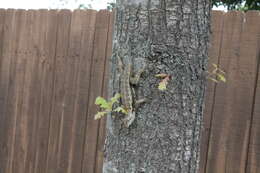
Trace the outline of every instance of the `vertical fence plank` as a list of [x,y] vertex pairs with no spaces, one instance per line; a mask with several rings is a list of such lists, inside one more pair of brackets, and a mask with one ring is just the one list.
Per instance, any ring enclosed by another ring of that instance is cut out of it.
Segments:
[[[34,71],[34,67],[37,63],[37,58],[33,50],[34,44],[36,45],[38,43],[34,43],[34,39],[38,39],[39,35],[39,31],[36,26],[40,23],[35,22],[37,19],[36,15],[36,11],[31,10],[29,11],[25,11],[26,18],[21,22],[25,23],[25,28],[22,30],[25,30],[25,34],[19,37],[22,41],[24,47],[21,51],[21,57],[18,58],[24,58],[25,64],[25,70],[23,80],[24,82],[21,95],[22,99],[22,102],[17,123],[16,131],[17,131],[15,150],[16,148],[14,159],[15,163],[14,168],[14,172],[29,172],[28,165],[29,164],[26,158],[30,157],[33,153],[32,149],[33,147],[31,139],[33,132],[35,124],[34,123],[34,118],[32,115],[35,108],[35,100],[32,95],[35,94],[35,85],[32,79],[38,73]],[[21,147],[22,151],[17,150]],[[36,113],[34,116],[37,116]]]
[[12,91],[13,95],[13,100],[9,103],[13,106],[9,108],[10,111],[8,116],[12,116],[14,117],[12,126],[13,130],[11,135],[13,139],[12,140],[11,156],[9,158],[9,170],[6,172],[22,172],[24,169],[24,163],[26,155],[27,139],[24,132],[26,131],[26,122],[23,118],[21,113],[23,101],[23,91],[26,67],[25,55],[27,51],[27,42],[26,38],[28,37],[28,31],[26,27],[27,21],[27,14],[25,10],[17,10],[15,17],[15,22],[19,23],[17,32],[16,39],[17,49],[12,60],[14,65],[13,73],[14,75],[12,79],[9,79],[14,81],[14,90]]
[[87,173],[91,173],[95,172],[95,161],[97,145],[98,133],[99,121],[94,120],[94,114],[98,111],[97,107],[94,103],[96,97],[102,95],[103,78],[105,71],[106,47],[108,30],[109,20],[109,12],[104,10],[97,12],[96,26],[95,29],[95,38],[94,45],[93,60],[90,85],[88,106],[87,117],[86,137],[85,138],[84,152],[82,168],[82,172]]
[[[225,147],[226,143],[226,132],[227,125],[225,124],[228,120],[225,119],[226,115],[224,110],[226,106],[225,105],[229,98],[225,97],[228,92],[226,88],[230,83],[231,78],[227,76],[228,84],[219,84],[216,91],[215,98],[215,105],[213,115],[212,113],[213,118],[211,128],[210,141],[209,141],[207,161],[207,167],[206,172],[225,172],[225,155],[226,151]],[[233,50],[239,49],[240,34],[242,29],[243,16],[239,13],[235,12],[230,12],[225,14],[224,19],[223,38],[221,48],[221,52],[220,56],[221,60],[220,68],[226,71],[229,76],[231,71],[227,71],[229,63],[223,65],[223,58],[230,59],[234,59],[235,55],[233,54]]]
[[38,67],[39,63],[39,52],[41,47],[40,42],[41,39],[40,36],[44,27],[42,23],[43,21],[40,16],[40,12],[33,10],[23,11],[25,18],[20,21],[26,24],[21,30],[25,32],[18,37],[21,39],[20,46],[18,52],[18,58],[22,60],[25,64],[23,79],[23,84],[21,91],[21,108],[19,108],[16,130],[16,141],[15,145],[14,158],[14,171],[24,172],[29,173],[33,171],[33,166],[35,142],[36,130],[37,125],[36,123],[38,116],[37,112],[39,105],[39,82],[41,79],[40,72]]
[[[112,52],[112,40],[113,30],[114,18],[114,14],[113,12],[109,14],[109,23],[107,45],[106,52],[106,56],[105,73],[103,78],[104,82],[103,81],[102,96],[107,99],[108,99],[108,82],[110,75],[109,63],[111,58]],[[97,146],[96,161],[96,165],[95,172],[98,173],[102,173],[103,160],[104,154],[103,150],[104,148],[104,144],[106,132],[106,117],[105,117],[100,120],[99,128],[98,141]]]
[[17,51],[17,46],[18,28],[20,27],[20,23],[17,22],[18,15],[16,14],[16,10],[10,9],[6,11],[4,24],[3,53],[1,71],[0,90],[1,100],[4,100],[4,104],[1,104],[0,107],[1,115],[3,115],[3,122],[0,130],[4,132],[1,135],[1,145],[2,145],[0,154],[1,156],[1,161],[2,167],[0,168],[1,172],[7,172],[11,169],[12,165],[10,158],[12,154],[12,146],[14,142],[14,135],[13,135],[15,127],[14,107],[15,97],[14,90],[15,92],[15,66]]
[[81,11],[77,10],[72,13],[70,28],[69,40],[68,55],[64,58],[66,58],[67,63],[65,68],[67,69],[65,75],[65,90],[63,103],[64,105],[63,122],[61,128],[62,133],[60,148],[59,166],[58,172],[67,172],[68,167],[70,167],[69,163],[71,163],[70,158],[74,138],[73,129],[73,123],[74,125],[76,115],[74,114],[75,104],[77,97],[77,81],[79,73],[80,54],[82,33],[82,21],[80,12]]
[[[3,112],[2,111],[4,110],[3,106],[5,105],[5,101],[4,96],[3,98],[4,93],[2,93],[1,89],[3,89],[3,84],[2,86],[3,80],[1,83],[2,75],[2,71],[4,60],[3,52],[4,46],[4,26],[5,20],[4,22],[5,16],[5,11],[4,9],[0,9],[0,173],[4,165],[4,161],[2,161],[2,157],[3,158],[1,153],[5,152],[4,149],[3,143],[1,142],[5,139],[2,138],[5,132],[3,131],[5,130],[1,128],[5,125],[4,124],[5,116]],[[5,82],[7,82],[6,80]]]
[[[250,139],[248,149],[247,169],[246,172],[251,173],[259,173],[260,171],[260,137],[259,139],[260,131],[260,80],[260,30],[260,12],[256,11],[252,11],[247,13],[247,18],[251,18],[247,20],[250,20],[254,28],[254,36],[247,37],[256,43],[248,45],[250,53],[250,56],[255,56],[258,60],[258,76],[256,88],[255,92],[254,103],[253,117],[252,119]],[[249,55],[245,55],[243,56],[247,56]]]
[[[208,79],[207,84],[205,102],[204,117],[202,131],[200,155],[200,166],[199,171],[200,173],[204,173],[206,168],[207,156],[208,147],[210,131],[211,130],[212,118],[212,112],[214,108],[214,99],[215,95],[216,83],[215,83]],[[208,66],[209,72],[212,68],[212,63],[218,64],[219,63],[219,59],[221,48],[223,29],[224,12],[218,11],[214,11],[212,12],[211,23],[212,23],[211,28],[212,32],[211,36],[209,52],[209,59]]]
[[[3,54],[4,34],[4,23],[5,15],[5,11],[4,9],[0,9],[0,72],[1,74],[2,62]],[[0,105],[2,103],[1,101],[3,101],[4,100],[0,100],[0,101]],[[1,121],[1,116],[0,119]]]
[[[24,11],[26,18],[22,21],[25,25],[23,30],[25,30],[25,34],[20,36],[21,42],[22,47],[19,53],[22,54],[17,58],[22,58],[25,64],[25,70],[23,78],[23,82],[24,82],[21,95],[22,99],[21,107],[19,113],[18,121],[16,129],[17,131],[15,148],[17,151],[15,150],[14,162],[19,164],[14,164],[14,171],[25,172],[29,173],[33,171],[33,166],[36,130],[36,121],[38,117],[37,111],[39,103],[38,99],[39,93],[39,84],[38,86],[40,80],[38,64],[39,64],[39,57],[40,41],[41,29],[45,27],[40,25],[42,21],[43,22],[37,10],[30,10],[28,11]],[[19,148],[23,148],[21,152]]]
[[9,85],[13,82],[9,79],[11,73],[10,70],[12,66],[11,63],[12,54],[14,54],[14,52],[10,53],[15,49],[15,37],[17,28],[14,27],[15,23],[15,10],[8,10],[4,11],[5,14],[3,22],[3,34],[1,38],[2,46],[2,54],[0,72],[0,115],[1,119],[0,124],[1,125],[0,129],[0,172],[6,172],[7,168],[8,156],[9,158],[10,152],[10,146],[9,144],[11,131],[8,129],[12,129],[11,124],[12,126],[12,121],[13,117],[7,115],[8,100],[8,96],[9,90],[13,89],[13,87]]
[[[24,156],[22,153],[24,145],[23,145],[17,146],[17,142],[22,137],[17,129],[18,123],[20,127],[22,126],[20,121],[20,112],[22,100],[22,96],[23,83],[25,68],[25,64],[23,55],[26,49],[24,40],[25,34],[26,36],[25,23],[26,15],[24,10],[16,10],[14,17],[14,24],[12,27],[16,28],[13,33],[10,33],[11,35],[14,34],[12,45],[12,50],[10,50],[10,58],[9,81],[10,81],[8,90],[7,107],[6,116],[8,116],[6,123],[8,124],[7,129],[7,133],[8,137],[7,141],[8,151],[9,149],[7,158],[8,160],[6,172],[16,172],[17,167],[21,167],[22,163],[18,164],[18,158],[16,157],[23,158]],[[23,144],[26,142],[24,139]]]
[[[240,34],[242,29],[243,15],[237,12],[227,12],[224,17],[224,24],[223,39],[221,47],[220,62],[221,60],[220,67],[227,72],[228,76],[228,83],[226,84],[219,84],[217,87],[215,99],[215,106],[214,108],[212,124],[210,138],[208,149],[207,172],[225,172],[225,164],[226,160],[225,159],[227,134],[226,133],[228,118],[226,121],[225,117],[227,117],[225,108],[232,96],[226,97],[229,92],[227,87],[230,86],[230,81],[232,77],[229,76],[233,69],[228,70],[230,62],[227,61],[236,58],[234,54],[235,50],[239,50]],[[226,64],[223,64],[223,60],[227,59]]]
[[42,71],[38,81],[40,85],[40,94],[39,98],[40,106],[37,113],[38,115],[36,131],[38,133],[34,136],[35,144],[34,154],[33,167],[33,171],[31,172],[38,173],[44,173],[46,166],[46,161],[48,145],[49,126],[50,118],[49,114],[52,106],[51,103],[53,92],[52,94],[53,89],[54,73],[54,62],[56,46],[57,22],[57,11],[53,10],[48,11],[46,10],[41,10],[41,14],[43,18],[42,25],[45,25],[43,32],[41,35],[42,39],[39,63],[39,67]]
[[67,173],[81,172],[82,159],[83,153],[83,146],[85,133],[86,121],[86,116],[88,101],[90,78],[91,66],[92,60],[93,44],[95,28],[96,15],[96,11],[92,10],[82,11],[77,11],[77,12],[81,20],[81,31],[82,33],[80,41],[81,41],[81,46],[77,53],[79,54],[78,67],[77,65],[78,73],[77,78],[75,82],[76,84],[75,104],[73,112],[72,133],[72,137],[71,142],[68,159],[69,159]]
[[67,74],[68,62],[68,58],[69,37],[70,29],[71,15],[71,11],[67,10],[61,10],[58,14],[58,20],[57,43],[56,47],[55,66],[54,89],[53,93],[52,108],[50,118],[50,122],[49,137],[48,146],[47,163],[45,173],[56,173],[59,169],[59,165],[61,158],[61,151],[62,139],[65,134],[61,133],[63,132],[62,128],[64,123],[64,118],[65,104],[64,99],[65,101],[66,86],[65,86]]
[[[42,56],[45,34],[46,32],[47,10],[30,10],[26,12],[28,13],[29,23],[27,26],[29,31],[29,34],[27,38],[28,53],[26,55],[27,65],[25,77],[25,82],[23,100],[22,117],[24,117],[27,126],[24,136],[28,137],[27,138],[27,147],[25,151],[26,156],[24,172],[30,173],[34,172],[34,163],[36,155],[35,150],[36,152],[36,146],[37,142],[36,138],[38,137],[38,120],[40,119],[39,110],[40,112],[41,96],[42,92],[41,88],[42,76],[42,72],[44,64],[42,62],[43,58]],[[31,28],[29,24],[31,24]]]
[[3,128],[4,126],[5,116],[3,110],[4,110],[4,106],[6,102],[6,100],[4,96],[5,95],[4,91],[8,88],[4,88],[4,84],[8,83],[8,81],[7,80],[3,82],[4,78],[1,76],[7,74],[2,71],[5,61],[4,52],[5,40],[4,42],[5,37],[4,32],[5,16],[6,10],[2,9],[0,9],[0,172],[4,171],[3,170],[4,164],[4,158],[3,154],[5,153],[5,146],[3,145],[3,141],[6,139],[3,139],[4,135],[5,132]]
[[257,43],[256,35],[257,27],[250,18],[249,12],[245,17],[243,13],[239,12],[228,12],[225,18],[222,49],[220,60],[220,67],[226,70],[227,82],[226,84],[222,84],[217,86],[214,112],[213,115],[212,131],[210,140],[208,157],[207,172],[213,173],[216,172],[239,173],[244,173],[246,164],[247,148],[248,141],[252,107],[256,73],[256,68],[257,60],[252,48],[255,50]]
[[[39,28],[36,27],[40,24],[40,19],[36,17],[38,11],[32,10],[29,11],[24,11],[25,17],[21,22],[26,23],[22,31],[24,30],[24,34],[20,36],[21,42],[21,50],[19,50],[19,54],[21,54],[17,57],[23,59],[25,66],[25,70],[23,80],[23,86],[21,95],[22,99],[22,103],[20,109],[16,128],[17,132],[15,148],[18,151],[15,151],[14,162],[19,163],[14,165],[14,171],[26,172],[30,172],[30,167],[32,162],[31,158],[33,154],[33,134],[35,130],[34,128],[35,124],[34,121],[37,116],[34,111],[36,108],[36,100],[34,96],[37,92],[36,83],[32,80],[37,78],[37,71],[35,71],[35,67],[38,63],[37,60],[38,58],[33,48],[36,47],[39,36]],[[22,151],[21,151],[17,148],[22,148]]]

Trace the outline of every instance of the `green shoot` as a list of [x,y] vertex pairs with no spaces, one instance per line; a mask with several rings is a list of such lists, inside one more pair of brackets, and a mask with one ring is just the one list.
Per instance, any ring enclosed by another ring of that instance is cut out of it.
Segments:
[[225,83],[226,81],[226,79],[224,75],[225,75],[225,72],[218,67],[218,65],[213,63],[212,65],[214,68],[211,72],[207,71],[208,75],[207,78],[216,83],[223,82]]
[[96,98],[95,103],[95,104],[99,106],[102,110],[101,112],[97,112],[95,115],[95,120],[99,119],[103,117],[109,113],[114,112],[120,112],[126,114],[127,114],[127,111],[123,108],[120,106],[119,106],[115,109],[113,111],[113,106],[114,104],[119,102],[119,98],[121,97],[119,93],[117,93],[116,95],[109,100],[108,101],[104,99],[105,98],[99,96],[99,97]]
[[118,107],[114,110],[112,111],[116,112],[120,112],[124,114],[127,114],[127,111],[123,108],[119,106],[120,107]]

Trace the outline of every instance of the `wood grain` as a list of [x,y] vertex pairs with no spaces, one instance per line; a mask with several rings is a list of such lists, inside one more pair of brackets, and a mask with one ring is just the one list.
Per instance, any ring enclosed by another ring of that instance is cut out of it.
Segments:
[[58,21],[57,32],[56,50],[55,59],[54,83],[53,98],[51,103],[52,105],[50,115],[50,122],[49,133],[48,146],[47,163],[45,173],[55,173],[60,171],[58,170],[63,168],[61,155],[63,142],[62,144],[63,137],[67,134],[63,134],[64,121],[64,116],[66,107],[65,100],[68,84],[66,83],[66,79],[68,72],[69,62],[68,58],[69,38],[71,19],[71,12],[68,10],[62,10],[58,12],[58,16],[57,23]]
[[[106,58],[105,71],[105,75],[104,73],[103,79],[102,94],[101,94],[104,98],[109,99],[108,96],[108,85],[110,74],[110,70],[109,66],[111,58],[112,52],[112,41],[113,31],[114,17],[114,13],[110,13],[109,20],[109,28],[107,38]],[[100,173],[102,173],[103,160],[104,154],[104,146],[106,134],[106,118],[104,118],[100,120],[99,127],[98,141],[97,146],[96,161],[96,165],[95,172]]]
[[35,122],[36,126],[36,132],[34,137],[35,143],[33,144],[34,148],[33,152],[34,156],[32,162],[33,166],[32,167],[32,172],[42,173],[45,172],[46,164],[46,160],[48,148],[49,127],[50,117],[50,111],[52,107],[51,103],[53,96],[54,79],[55,59],[55,54],[57,34],[57,11],[51,10],[52,11],[43,10],[41,11],[42,21],[42,28],[44,28],[41,34],[41,43],[39,51],[39,57],[38,66],[41,72],[39,77],[40,81],[36,81],[39,83],[39,96],[36,98],[39,102],[39,106],[36,114],[38,115],[37,121]]
[[249,137],[249,133],[251,121],[251,114],[253,103],[254,88],[255,86],[256,68],[257,61],[255,56],[249,48],[254,48],[257,42],[255,37],[251,37],[250,35],[256,35],[257,29],[256,31],[257,26],[253,24],[249,17],[249,12],[245,17],[243,13],[233,11],[226,14],[224,21],[224,27],[222,47],[220,58],[220,68],[226,71],[227,83],[225,84],[218,85],[216,89],[215,104],[214,108],[209,147],[207,166],[207,172],[214,173],[214,172],[233,173],[244,173],[245,171],[247,154],[247,148]]
[[259,66],[260,60],[260,17],[259,12],[255,11],[252,11],[247,13],[247,17],[248,23],[252,25],[250,31],[247,32],[252,32],[256,35],[255,36],[247,35],[247,38],[249,42],[246,48],[247,48],[248,53],[243,56],[251,56],[255,58],[258,61],[256,65],[258,65],[258,74],[256,79],[257,83],[255,88],[254,99],[253,115],[251,123],[250,139],[248,149],[247,167],[246,172],[251,173],[256,173],[260,172],[260,141],[259,137],[260,133],[260,101],[260,68]]
[[13,47],[9,58],[11,58],[10,70],[9,79],[10,81],[8,93],[7,104],[7,110],[6,114],[8,115],[9,123],[7,119],[8,126],[6,130],[8,135],[7,144],[8,148],[8,160],[6,172],[20,172],[24,169],[25,151],[27,141],[25,136],[23,136],[24,131],[20,131],[25,126],[25,123],[22,118],[21,113],[21,109],[23,100],[22,96],[23,94],[24,80],[26,67],[25,54],[27,48],[26,45],[26,39],[25,39],[28,35],[28,31],[25,26],[26,25],[27,15],[25,10],[16,10],[15,13],[14,20],[15,24],[11,27],[14,29],[14,32],[9,34],[15,34],[15,36],[12,40]]
[[81,47],[79,51],[78,69],[78,73],[76,81],[76,90],[74,110],[73,116],[74,115],[72,127],[72,139],[70,148],[69,153],[69,165],[67,171],[69,173],[77,172],[81,172],[83,154],[84,148],[83,149],[84,144],[85,130],[86,127],[87,109],[89,92],[91,73],[92,56],[95,27],[96,17],[96,11],[92,10],[87,10],[87,12],[83,11],[78,11],[79,15],[80,15],[80,19],[84,18],[86,20],[81,20],[82,29],[81,33]]
[[[207,83],[205,102],[205,106],[204,110],[203,121],[200,151],[200,166],[199,171],[200,173],[204,173],[206,168],[207,160],[207,154],[208,150],[209,138],[211,130],[212,120],[212,113],[214,108],[214,104],[216,85],[218,85],[210,80],[208,80]],[[210,45],[209,54],[208,71],[212,70],[212,63],[219,64],[219,58],[221,51],[221,45],[223,37],[223,26],[224,14],[226,13],[219,11],[214,11],[213,10],[211,19],[212,27],[211,25],[212,31]]]
[[96,155],[98,136],[99,121],[94,120],[94,114],[98,111],[98,107],[94,103],[96,98],[102,94],[103,78],[105,73],[106,51],[106,45],[108,36],[109,16],[109,12],[104,10],[100,10],[97,14],[95,30],[95,34],[93,56],[93,62],[91,66],[91,76],[89,93],[88,104],[87,119],[85,139],[84,152],[83,160],[82,165],[82,172],[89,173],[95,172],[95,159]]

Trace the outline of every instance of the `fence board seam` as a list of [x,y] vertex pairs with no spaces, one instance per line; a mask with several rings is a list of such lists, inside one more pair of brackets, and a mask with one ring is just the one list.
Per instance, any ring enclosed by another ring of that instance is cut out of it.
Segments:
[[[94,58],[94,47],[92,47],[91,54],[91,60],[90,64],[91,62],[90,68],[91,66],[89,73],[89,81],[90,81],[88,85],[88,98],[86,104],[86,114],[85,125],[86,123],[83,133],[84,133],[83,144],[82,156],[81,163],[81,173],[83,173],[84,157],[84,155],[86,148],[85,149],[87,134],[87,129],[88,115],[89,107],[88,107],[90,100],[90,94],[89,94],[91,90],[92,71]],[[97,13],[95,13],[95,20],[93,36],[94,35],[92,42],[92,44],[93,46],[95,42],[96,28],[97,22],[96,24],[97,17]],[[94,13],[90,13],[90,19],[93,14]]]
[[[109,26],[111,18],[110,12],[109,14],[108,12],[109,18],[107,28],[108,28],[107,32],[106,36],[107,34],[106,40],[106,44],[105,53],[106,51],[105,60],[104,67],[103,67],[104,69],[102,81],[103,81],[102,84],[101,90],[101,94],[103,97],[106,91],[104,91],[104,86],[106,85],[105,82],[106,69],[108,68],[107,59],[111,57],[108,57],[107,54],[108,48],[109,38],[109,34],[110,30]],[[99,140],[99,136],[101,135],[100,132],[100,128],[102,127],[99,127],[103,124],[100,122],[105,120],[104,119],[98,120],[97,139],[97,145],[95,153],[96,152],[95,162],[93,163],[95,163],[94,172],[96,172],[97,167],[96,167],[98,155],[97,156],[98,152],[98,145],[100,141]]]
[[[251,115],[249,131],[249,137],[247,147],[247,154],[245,162],[246,164],[244,172],[245,171],[246,173],[249,165],[249,156],[250,146],[252,135],[253,126],[254,114],[256,103],[257,90],[258,84],[260,81],[259,82],[260,65],[260,38],[259,36],[258,38],[258,50],[256,50],[257,54],[256,52],[257,58],[257,66],[256,71],[255,82],[253,98],[252,98],[253,100],[251,112]],[[260,28],[258,34],[260,36]],[[260,14],[259,12],[255,12],[257,15],[257,13]],[[260,19],[260,18],[258,14],[258,19]]]
[[[208,136],[207,143],[206,147],[207,147],[205,158],[205,162],[203,170],[204,173],[206,173],[207,165],[208,161],[209,147],[210,143],[210,139],[213,121],[214,109],[215,105],[216,91],[217,85],[218,84],[214,83],[213,92],[213,102],[211,107],[210,118],[210,122]],[[217,60],[217,64],[219,67],[220,63],[220,59],[222,47],[222,45],[224,34],[223,35],[224,29],[224,22],[225,14],[222,14],[221,31],[221,37],[219,45],[218,55]]]
[[[48,122],[47,145],[46,152],[45,167],[43,171],[44,172],[48,171],[46,170],[47,167],[49,146],[50,135],[51,127],[51,116],[53,108],[53,99],[54,101],[55,95],[55,88],[56,74],[55,76],[56,68],[56,62],[58,42],[58,22],[56,22],[55,29],[56,27],[55,34],[55,38],[56,36],[55,43],[55,51],[53,57],[53,72],[51,92],[52,93],[50,101],[52,104],[50,104],[50,107],[48,115],[49,120]],[[56,11],[55,14],[56,19],[58,19],[58,14]],[[49,13],[51,11],[50,9]]]
[[[254,90],[253,101],[251,112],[250,125],[249,130],[250,134],[249,132],[249,138],[247,146],[247,150],[248,152],[250,148],[251,135],[252,135],[251,133],[253,124],[252,124],[254,116],[254,111],[256,104],[255,106],[256,98],[256,94],[258,83],[259,82],[258,79],[259,73],[260,61],[259,63],[260,57],[260,53],[258,50],[258,55],[259,53],[258,57],[257,68],[255,82]],[[248,165],[247,163],[249,162],[249,153],[247,152],[247,154],[245,162],[247,166],[245,168],[245,172],[246,172]],[[260,42],[260,41],[258,41],[258,45]]]
[[[57,106],[57,104],[60,99],[59,97],[61,93],[56,93],[60,91],[58,89],[62,89],[66,90],[64,85],[67,79],[63,76],[68,73],[62,74],[63,75],[57,77],[58,73],[60,75],[61,73],[59,72],[57,67],[60,66],[61,69],[64,70],[67,64],[67,59],[68,53],[69,43],[68,39],[67,39],[65,43],[60,41],[63,41],[63,37],[58,33],[60,32],[65,33],[67,38],[69,38],[70,30],[71,21],[71,12],[68,10],[61,10],[57,12],[57,21],[58,19],[57,26],[57,45],[56,43],[57,48],[55,51],[56,53],[54,58],[55,60],[55,68],[56,66],[54,73],[54,87],[52,104]],[[48,141],[47,162],[46,163],[46,173],[51,173],[54,171],[58,171],[60,167],[60,150],[62,135],[61,137],[63,124],[62,125],[63,116],[61,112],[61,114],[56,121],[55,118],[53,123],[57,123],[58,125],[54,127],[52,125],[52,121],[50,124],[49,134]],[[63,105],[60,109],[58,109],[53,106],[52,107],[50,116],[50,120],[54,120],[52,119],[56,116],[55,113],[57,110],[62,112],[64,109]],[[66,16],[66,20],[70,20],[67,23],[67,28],[63,28],[64,26],[64,22]],[[56,128],[55,133],[53,138],[51,131]],[[49,150],[53,148],[55,151],[52,152],[58,151],[56,152],[58,153],[53,153]],[[50,143],[51,141],[55,141],[52,147]],[[63,103],[64,99],[64,94],[61,99]],[[56,88],[58,87],[56,86],[61,86],[61,88]],[[61,81],[62,83],[63,85],[61,85]],[[57,139],[55,137],[56,135]],[[66,92],[68,91],[63,91]]]
[[[4,35],[5,17],[6,11],[2,9],[0,9],[0,15],[2,12],[2,20],[0,21],[1,23],[1,33],[0,50],[0,90],[2,89],[2,85],[1,87],[2,81],[2,70],[4,55],[3,50],[4,52]],[[4,172],[2,171],[1,170],[3,169],[4,165],[1,165],[5,162],[3,160],[4,158],[5,157],[1,155],[5,152],[4,149],[5,148],[4,143],[1,143],[5,140],[3,138],[4,134],[4,130],[0,130],[0,168],[0,172]],[[3,113],[4,106],[2,110],[1,109],[1,105],[5,105],[6,102],[4,98],[3,97],[3,101],[1,101],[2,96],[0,94],[0,127],[3,127],[2,123],[6,122],[5,121],[5,116],[7,116],[3,114],[4,112]]]

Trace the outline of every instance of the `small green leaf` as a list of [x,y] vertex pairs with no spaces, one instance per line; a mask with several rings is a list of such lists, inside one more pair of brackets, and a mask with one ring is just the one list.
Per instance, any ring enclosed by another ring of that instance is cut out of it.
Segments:
[[160,78],[164,78],[170,75],[162,73],[161,74],[157,74],[154,76]]
[[[224,77],[225,72],[219,68],[217,64],[212,63],[212,64],[214,68],[215,69],[211,71],[213,72],[208,72],[207,70],[208,75],[209,73],[208,78],[214,82],[219,83],[217,82],[223,81],[221,82],[226,82],[226,80],[225,75]],[[215,77],[216,75],[216,79],[211,77],[209,77],[214,75]]]
[[118,107],[113,111],[116,112],[120,112],[126,114],[127,114],[127,111],[123,108],[119,106],[120,107]]
[[217,80],[213,78],[209,77],[209,79],[216,83],[218,83],[218,80]]
[[116,102],[118,102],[118,99],[122,96],[118,93],[116,93],[114,97],[111,98],[112,105]]
[[217,74],[217,79],[225,83],[226,81],[226,77],[225,79],[224,75],[220,74]]
[[167,89],[168,82],[170,79],[170,75],[166,75],[168,76],[166,77],[159,83],[158,88],[159,90],[163,91]]
[[220,72],[224,74],[225,74],[225,71],[224,71],[219,68],[218,71],[219,69],[219,73]]
[[217,69],[218,69],[218,65],[214,63],[212,63],[213,67]]
[[109,105],[107,101],[103,98],[101,97],[97,97],[95,101],[96,106],[97,105],[100,105],[100,107],[105,109],[109,109]]
[[224,74],[226,73],[221,69],[219,68],[217,64],[212,63],[213,67],[215,68],[212,73],[214,73],[214,74],[218,71]]
[[163,91],[167,89],[167,84],[166,80],[163,80],[159,83],[158,88],[159,90]]
[[106,116],[104,115],[108,112],[97,112],[97,115],[96,113],[94,119],[96,120],[102,118],[104,116]]

